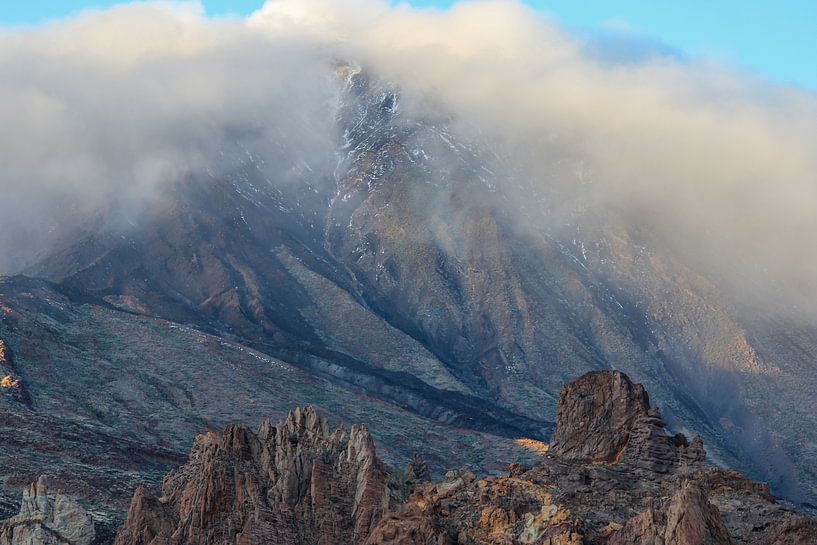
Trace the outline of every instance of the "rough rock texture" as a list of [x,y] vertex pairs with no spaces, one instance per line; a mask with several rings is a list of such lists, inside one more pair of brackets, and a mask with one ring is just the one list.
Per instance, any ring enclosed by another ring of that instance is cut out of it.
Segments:
[[[275,428],[265,423],[256,434],[241,426],[232,426],[222,435],[200,435],[186,465],[166,478],[160,499],[141,488],[135,493],[127,520],[116,540],[116,545],[234,544],[408,545],[810,545],[817,543],[817,522],[772,499],[768,485],[755,483],[740,474],[702,465],[704,454],[700,441],[691,443],[678,436],[668,436],[657,409],[650,407],[645,390],[618,372],[588,374],[563,390],[556,436],[572,447],[564,457],[558,450],[542,451],[539,463],[530,468],[513,463],[507,476],[478,479],[468,470],[449,471],[442,482],[430,483],[425,462],[417,456],[401,474],[388,474],[375,454],[371,438],[362,426],[333,432],[313,409],[297,410]],[[590,445],[581,445],[577,438],[589,429],[605,435],[601,440],[584,434]],[[634,408],[634,419],[625,414],[626,408]]]
[[632,383],[625,373],[614,371],[597,371],[588,373],[563,388],[557,411],[557,428],[550,445],[550,450],[562,459],[592,462],[623,462],[652,471],[665,473],[678,465],[692,466],[703,461],[705,457],[702,441],[697,436],[690,444],[682,434],[669,437],[666,432],[666,426],[657,409],[650,406],[649,396],[642,385]]
[[702,444],[667,436],[657,410],[650,408],[646,391],[619,372],[589,373],[563,390],[555,436],[560,440],[533,469],[514,464],[507,476],[474,480],[452,471],[443,482],[417,487],[408,502],[384,516],[365,543],[369,545],[539,544],[552,545],[773,545],[814,545],[817,541],[817,523],[773,500],[767,485],[757,484],[734,472],[704,466]]
[[710,503],[699,483],[691,481],[679,487],[662,510],[650,508],[630,519],[622,529],[612,534],[609,545],[732,545],[733,542],[717,508]]
[[303,544],[317,545],[362,542],[389,506],[391,495],[384,466],[376,456],[373,441],[366,428],[361,426],[331,431],[326,421],[312,408],[294,410],[280,425],[263,424],[257,434],[243,426],[231,426],[221,435],[210,433],[197,437],[188,464],[165,478],[161,497],[157,499],[141,488],[135,494],[125,523],[115,541],[116,545]]
[[564,459],[611,462],[620,460],[638,420],[647,416],[650,408],[649,397],[643,386],[633,384],[624,373],[591,372],[562,388],[557,412],[557,427],[550,444],[550,450]]
[[53,498],[48,496],[47,477],[41,476],[36,483],[32,483],[23,493],[19,515],[0,522],[0,545],[89,545],[95,540],[95,530],[93,521],[89,515],[77,502],[61,493],[57,493]]

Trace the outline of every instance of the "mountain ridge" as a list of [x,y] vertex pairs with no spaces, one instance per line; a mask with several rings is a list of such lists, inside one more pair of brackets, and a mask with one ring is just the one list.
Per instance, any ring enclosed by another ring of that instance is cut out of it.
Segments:
[[[636,377],[653,391],[670,426],[703,436],[717,462],[773,482],[776,491],[796,501],[813,501],[817,477],[808,463],[814,431],[799,422],[808,422],[816,337],[805,325],[799,340],[786,339],[723,295],[716,282],[669,253],[643,226],[633,225],[612,212],[596,215],[589,209],[567,220],[557,213],[562,195],[526,192],[535,180],[520,181],[487,144],[461,137],[450,118],[433,110],[419,116],[410,96],[366,71],[339,71],[334,155],[317,159],[290,154],[287,141],[267,141],[253,134],[239,134],[208,171],[167,185],[145,208],[135,226],[91,224],[85,233],[26,270],[134,313],[194,326],[298,366],[312,374],[431,419],[512,436],[544,437],[549,431],[561,385],[590,370],[618,368]],[[280,172],[269,166],[282,155]],[[782,400],[786,414],[775,408]]]

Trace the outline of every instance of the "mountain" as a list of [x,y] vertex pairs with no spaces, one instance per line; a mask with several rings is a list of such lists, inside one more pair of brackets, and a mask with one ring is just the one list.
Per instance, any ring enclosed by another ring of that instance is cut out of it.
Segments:
[[352,65],[332,67],[337,97],[328,114],[335,126],[332,153],[307,155],[283,134],[272,141],[247,128],[225,128],[225,146],[199,169],[164,185],[135,210],[115,201],[71,223],[21,275],[0,282],[0,335],[14,359],[14,371],[4,371],[17,386],[0,391],[6,431],[25,458],[4,449],[1,470],[6,488],[18,486],[55,466],[61,486],[116,512],[140,481],[156,485],[168,468],[180,461],[196,433],[240,421],[254,425],[295,405],[314,404],[339,420],[371,424],[386,460],[403,463],[419,452],[438,475],[453,457],[476,471],[495,470],[521,454],[520,439],[546,440],[552,433],[561,385],[591,370],[622,369],[649,388],[670,429],[702,436],[714,462],[771,483],[774,493],[800,503],[816,502],[814,392],[817,387],[817,328],[757,311],[733,296],[721,278],[665,245],[649,228],[623,213],[568,206],[582,196],[537,190],[489,140],[463,130],[449,114]]
[[[390,423],[375,435],[385,461],[401,466],[421,451],[434,466],[441,467],[455,456],[465,464],[495,470],[526,453],[524,447],[514,443],[512,425],[500,436],[456,426],[459,421],[474,422],[473,428],[497,426],[483,407],[473,407],[448,399],[422,406],[432,414],[440,414],[452,424],[426,418],[371,396],[353,383],[333,382],[237,342],[159,318],[126,312],[67,288],[39,280],[17,277],[0,280],[0,330],[6,362],[14,361],[14,388],[0,388],[0,432],[3,438],[0,461],[5,494],[0,517],[16,513],[18,490],[42,474],[49,474],[52,485],[86,503],[101,530],[116,528],[136,486],[160,486],[165,473],[183,461],[196,434],[241,421],[256,426],[266,419],[285,416],[292,406],[309,401],[335,422]],[[405,399],[420,398],[406,387]]]
[[817,539],[817,522],[773,501],[768,486],[750,481],[739,474],[704,465],[705,453],[700,439],[666,435],[664,422],[643,388],[619,372],[591,372],[562,390],[557,426],[550,452],[545,451],[531,468],[512,463],[509,474],[477,480],[472,472],[450,470],[442,482],[434,483],[415,479],[414,465],[405,472],[388,472],[378,458],[366,427],[333,430],[311,409],[297,409],[278,425],[262,424],[257,434],[242,426],[231,426],[223,433],[198,436],[187,464],[167,476],[158,499],[141,488],[134,495],[127,519],[116,540],[117,545],[252,543],[342,543],[380,545],[487,543],[573,545],[687,545],[776,544],[807,545]]

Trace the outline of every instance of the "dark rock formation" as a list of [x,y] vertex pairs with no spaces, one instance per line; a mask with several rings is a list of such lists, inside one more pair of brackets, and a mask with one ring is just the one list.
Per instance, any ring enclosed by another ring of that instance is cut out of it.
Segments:
[[620,460],[637,421],[647,416],[650,408],[649,398],[643,386],[633,384],[626,375],[620,372],[599,372],[588,373],[576,381],[565,386],[562,390],[557,411],[557,427],[550,444],[550,450],[564,459],[611,462]]
[[257,434],[242,426],[231,426],[221,435],[210,433],[198,437],[187,465],[166,477],[161,498],[155,498],[140,488],[134,496],[126,523],[116,538],[116,545],[178,544],[197,545],[220,544],[329,544],[362,542],[389,506],[390,495],[384,466],[376,456],[372,438],[363,425],[331,432],[327,423],[311,408],[294,410],[280,425],[263,424]]
[[431,481],[431,474],[427,462],[422,456],[416,454],[406,467],[406,474],[405,483],[407,486],[411,486],[425,482]]
[[697,437],[690,443],[683,435],[667,436],[665,424],[656,408],[650,406],[649,396],[642,385],[632,383],[625,373],[598,371],[588,373],[563,388],[557,411],[557,428],[551,441],[550,450],[562,459],[590,462],[626,463],[655,472],[668,473],[673,466],[682,465],[688,467],[693,466],[703,461],[705,457],[702,441]]
[[630,519],[622,529],[612,534],[609,545],[732,545],[733,542],[717,508],[710,503],[700,485],[695,482],[689,482],[679,487],[662,509],[650,508]]
[[89,545],[94,541],[95,535],[94,523],[88,513],[72,499],[58,492],[55,497],[49,497],[46,476],[41,476],[36,483],[32,483],[23,493],[19,515],[0,522],[0,545]]

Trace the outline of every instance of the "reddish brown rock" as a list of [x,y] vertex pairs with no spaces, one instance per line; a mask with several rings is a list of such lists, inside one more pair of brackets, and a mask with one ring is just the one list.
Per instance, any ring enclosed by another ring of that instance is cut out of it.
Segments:
[[550,450],[563,459],[612,462],[620,460],[632,432],[640,418],[647,416],[650,408],[649,398],[643,386],[633,383],[623,372],[589,372],[562,389],[557,412],[557,427],[550,444]]
[[665,545],[731,545],[733,542],[724,524],[718,509],[711,504],[699,484],[694,482],[690,482],[683,485],[672,497],[667,508],[667,522],[664,540]]
[[468,473],[449,472],[443,482],[423,487],[415,491],[410,500],[396,512],[384,517],[367,541],[366,545],[446,545],[455,543],[581,545],[585,536],[582,521],[572,513],[568,507],[554,500],[552,488],[528,479],[509,477],[490,477],[472,483]]
[[328,424],[311,408],[294,410],[278,427],[263,423],[257,434],[243,426],[231,426],[221,435],[210,433],[198,437],[187,464],[165,479],[161,498],[153,498],[143,489],[136,491],[126,522],[114,542],[119,545],[291,544],[316,544],[359,543],[365,539],[389,505],[389,491],[384,467],[376,456],[372,438],[364,426],[354,426],[349,430],[330,431]]
[[705,455],[700,438],[690,442],[682,435],[668,436],[658,411],[650,407],[646,391],[619,372],[600,372],[587,375],[563,389],[554,448],[533,468],[514,463],[506,477],[490,477],[473,482],[452,471],[442,483],[419,486],[405,504],[385,516],[374,530],[365,545],[451,545],[456,543],[518,545],[737,545],[814,545],[815,522],[776,503],[769,493],[768,486],[753,482],[736,473],[701,465]]
[[[817,523],[772,499],[768,487],[729,471],[703,466],[702,442],[666,434],[664,423],[640,386],[618,373],[601,373],[584,377],[565,389],[560,406],[559,434],[567,457],[546,453],[534,467],[513,464],[508,475],[478,479],[469,470],[449,471],[440,483],[425,482],[429,472],[417,457],[397,483],[389,483],[365,427],[332,432],[312,409],[294,411],[280,426],[263,425],[257,434],[241,426],[230,427],[222,436],[211,433],[198,438],[188,464],[166,478],[161,499],[139,489],[115,545],[272,544],[373,545],[816,545]],[[601,422],[619,425],[623,429],[603,429]],[[570,415],[581,416],[583,425],[570,421]],[[589,436],[588,429],[605,435],[601,439]],[[577,443],[582,436],[591,443],[589,447]]]
[[616,371],[597,371],[586,374],[562,389],[557,413],[557,427],[551,442],[550,451],[563,459],[590,462],[625,463],[651,472],[668,473],[676,466],[695,467],[705,460],[705,456],[702,441],[697,437],[690,443],[683,435],[667,436],[665,424],[656,408],[650,406],[649,396],[642,385],[632,383],[626,374]]
[[117,538],[117,543],[140,544],[158,544],[167,542],[162,536],[170,536],[176,528],[177,523],[171,509],[149,493],[144,487],[139,487],[134,494],[125,523]]
[[801,516],[779,524],[772,525],[765,533],[765,541],[764,545],[806,545],[817,544],[817,521]]
[[732,545],[733,542],[717,508],[710,503],[700,485],[694,482],[687,482],[681,486],[665,504],[662,509],[650,508],[630,519],[620,531],[614,533],[607,545]]

